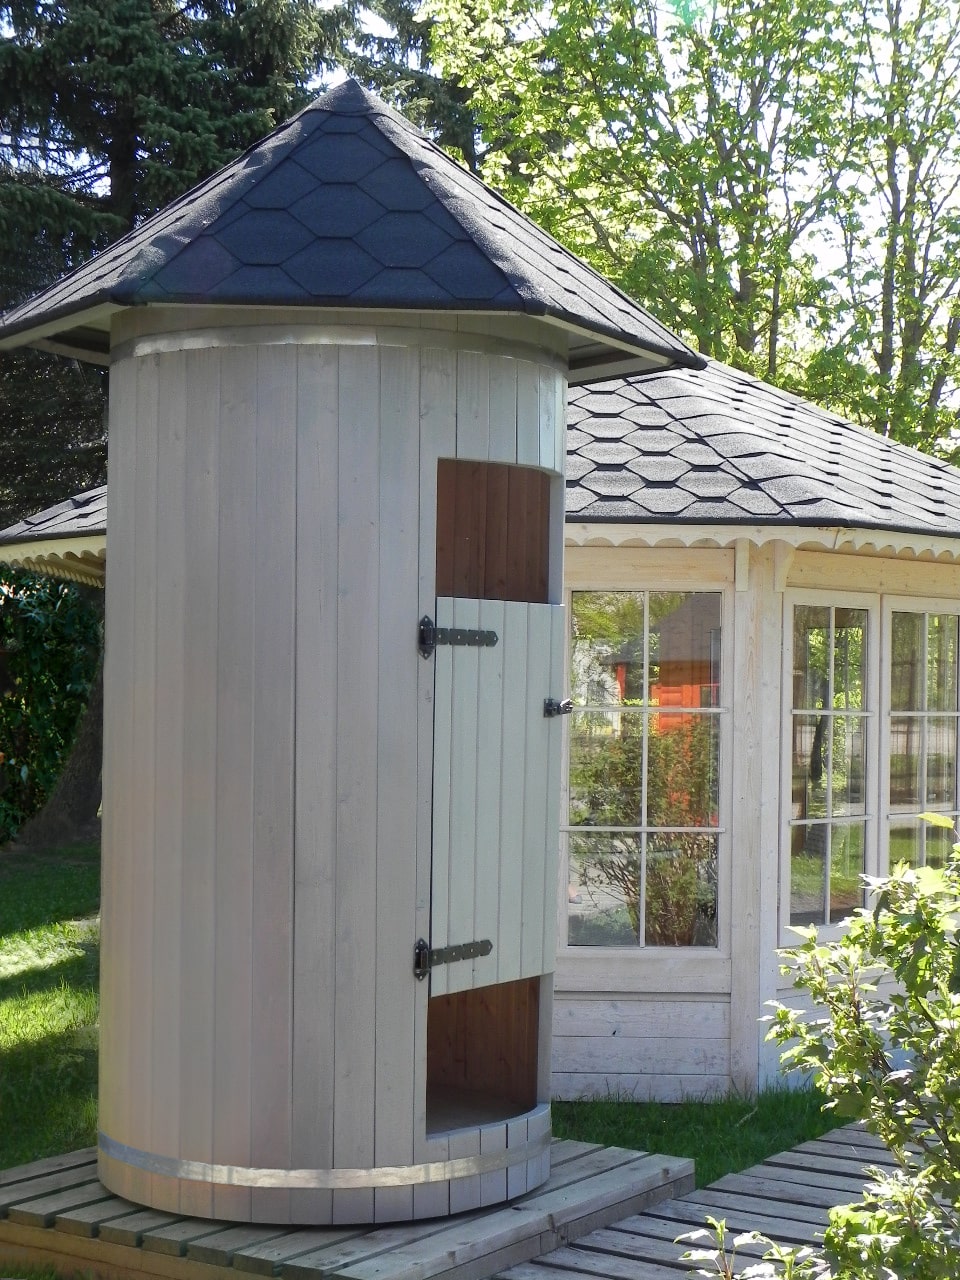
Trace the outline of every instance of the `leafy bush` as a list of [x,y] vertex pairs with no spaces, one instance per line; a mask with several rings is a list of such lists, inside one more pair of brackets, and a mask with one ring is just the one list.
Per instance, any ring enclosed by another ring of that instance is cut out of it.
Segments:
[[[822,1260],[779,1250],[754,1274],[781,1277],[833,1276],[838,1280],[955,1280],[960,1252],[960,844],[941,868],[897,866],[887,878],[866,878],[874,905],[856,910],[842,939],[821,944],[814,928],[801,929],[802,943],[783,953],[795,987],[810,993],[821,1013],[815,1017],[777,1004],[771,1034],[783,1048],[783,1064],[811,1073],[829,1108],[845,1119],[860,1119],[894,1154],[898,1167],[893,1171],[874,1170],[861,1202],[831,1210]],[[697,1261],[709,1263],[701,1275],[726,1275],[731,1253],[715,1226],[715,1249],[699,1253]],[[951,822],[939,815],[923,815],[939,827]],[[733,1243],[741,1247],[761,1240],[751,1234]]]
[[7,570],[0,579],[0,845],[11,838],[23,822],[42,805],[66,758],[94,675],[102,643],[101,608],[99,599],[77,586]]

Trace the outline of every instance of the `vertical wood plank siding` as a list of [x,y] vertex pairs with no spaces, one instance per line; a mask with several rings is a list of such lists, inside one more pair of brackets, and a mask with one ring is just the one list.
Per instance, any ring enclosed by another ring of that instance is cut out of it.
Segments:
[[[425,663],[415,648],[417,619],[437,607],[438,521],[453,520],[439,475],[456,454],[487,469],[479,505],[471,471],[456,479],[452,501],[490,529],[471,623],[503,633],[502,645],[551,643],[547,535],[557,450],[547,427],[562,402],[563,375],[551,365],[416,341],[357,344],[250,341],[137,355],[136,337],[148,333],[142,314],[129,321],[134,348],[115,359],[111,374],[110,598],[106,662],[101,1129],[107,1138],[155,1157],[265,1169],[371,1169],[415,1164],[456,1154],[447,1135],[426,1133],[427,1017],[430,984],[412,975],[413,943],[430,932],[434,752],[483,751],[497,774],[481,778],[461,819],[475,827],[447,884],[458,927],[471,936],[487,917],[505,939],[506,969],[532,977],[554,967],[545,932],[543,871],[523,872],[524,805],[514,757],[501,766],[500,754],[522,730],[514,708],[530,696],[495,675],[489,703],[480,700],[474,674],[467,717],[434,724],[434,676],[453,649]],[[168,1176],[101,1152],[101,1176],[120,1195],[191,1215],[280,1222],[385,1221],[450,1211],[452,1184],[336,1190],[225,1185]],[[537,1000],[505,1012],[508,1045],[524,1102],[536,1103]],[[514,571],[535,582],[543,620],[510,622],[501,594]],[[477,1177],[453,1196],[457,1204],[500,1195],[509,1181],[503,1173]],[[473,1127],[459,1137],[457,1151],[501,1150],[509,1138]],[[542,531],[534,554],[512,567],[513,544],[529,519]],[[503,951],[476,966],[485,985],[505,978]],[[491,877],[478,871],[477,843],[496,852]],[[459,648],[454,660],[475,665],[485,651]],[[519,934],[532,926],[538,937],[520,954]],[[506,469],[522,460],[531,469],[517,481]],[[522,1164],[510,1185],[536,1177]],[[514,1123],[514,1142],[526,1136],[526,1120]],[[533,802],[542,821],[546,795]]]

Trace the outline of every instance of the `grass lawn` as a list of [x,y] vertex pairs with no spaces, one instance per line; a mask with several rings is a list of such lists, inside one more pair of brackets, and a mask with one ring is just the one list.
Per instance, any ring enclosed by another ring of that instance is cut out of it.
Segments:
[[99,906],[99,850],[95,847],[75,847],[67,850],[26,854],[0,852],[0,1169],[93,1144],[96,1130]]
[[[94,846],[36,854],[0,854],[0,1169],[93,1144],[96,1130],[96,1035],[97,1025],[99,854]],[[755,1099],[670,1105],[606,1100],[554,1104],[554,1131],[559,1136],[695,1158],[699,1186],[831,1128],[832,1119],[821,1112],[819,1097],[813,1093],[776,1090]]]
[[613,1099],[584,1102],[557,1102],[553,1103],[553,1135],[695,1159],[697,1187],[707,1185],[727,1173],[738,1171],[792,1146],[818,1136],[837,1125],[832,1113],[821,1111],[822,1097],[811,1089],[789,1090],[784,1088],[765,1091],[755,1099],[732,1098],[720,1101],[686,1101],[678,1104],[636,1103]]

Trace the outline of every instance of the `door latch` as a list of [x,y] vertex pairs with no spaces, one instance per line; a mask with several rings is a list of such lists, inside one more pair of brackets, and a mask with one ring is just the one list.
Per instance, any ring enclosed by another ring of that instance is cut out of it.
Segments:
[[571,714],[574,705],[572,698],[566,698],[560,701],[552,697],[545,699],[543,713],[546,718]]

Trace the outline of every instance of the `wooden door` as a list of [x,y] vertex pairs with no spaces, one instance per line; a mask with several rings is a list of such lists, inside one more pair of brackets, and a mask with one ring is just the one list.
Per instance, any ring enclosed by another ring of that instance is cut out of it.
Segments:
[[434,967],[431,974],[431,994],[446,994],[549,972],[554,968],[556,901],[556,853],[560,766],[560,720],[544,714],[545,699],[563,697],[563,609],[547,601],[550,476],[533,468],[442,461],[439,470],[436,626],[455,642],[438,645],[435,652],[432,890],[432,949],[489,940],[490,954]]

